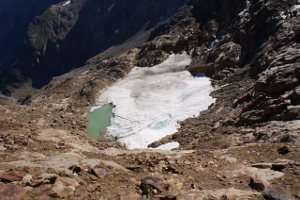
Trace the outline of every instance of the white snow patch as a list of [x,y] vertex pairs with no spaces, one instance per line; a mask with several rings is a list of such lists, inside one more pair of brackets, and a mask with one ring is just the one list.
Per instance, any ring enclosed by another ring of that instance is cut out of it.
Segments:
[[62,6],[64,7],[70,4],[71,2],[71,0],[69,0],[65,2]]
[[299,5],[295,5],[291,8],[291,12],[296,12],[297,14],[295,15],[298,15],[300,11],[300,5],[298,4]]
[[133,149],[137,148],[144,149],[150,144],[168,135],[174,134],[180,126],[178,122],[194,116],[198,116],[200,112],[207,109],[215,100],[209,95],[213,90],[210,79],[206,77],[193,77],[185,68],[191,61],[190,57],[185,53],[182,54],[172,55],[164,62],[151,68],[146,68],[134,67],[130,73],[123,79],[117,82],[101,95],[98,100],[98,105],[103,105],[111,102],[115,105],[114,112],[114,117],[112,120],[112,124],[108,129],[108,134],[118,138],[119,142],[124,144],[129,149]]
[[179,147],[181,145],[177,142],[172,142],[168,143],[161,145],[154,149],[165,150],[171,150]]

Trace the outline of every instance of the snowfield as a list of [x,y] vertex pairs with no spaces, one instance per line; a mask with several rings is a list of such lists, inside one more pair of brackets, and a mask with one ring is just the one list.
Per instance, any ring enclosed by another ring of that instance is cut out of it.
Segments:
[[[112,124],[108,129],[108,134],[116,137],[120,143],[124,144],[128,149],[145,148],[150,144],[168,135],[174,134],[180,127],[178,122],[194,116],[198,116],[200,112],[207,109],[215,101],[209,94],[214,90],[208,77],[194,77],[186,70],[186,66],[190,64],[191,60],[187,53],[172,55],[164,62],[151,68],[146,68],[134,67],[130,73],[124,78],[113,85],[104,92],[98,99],[98,105],[103,105],[112,102],[115,106],[114,111],[114,117],[112,120]],[[158,148],[166,150],[178,147],[179,143],[169,143]]]

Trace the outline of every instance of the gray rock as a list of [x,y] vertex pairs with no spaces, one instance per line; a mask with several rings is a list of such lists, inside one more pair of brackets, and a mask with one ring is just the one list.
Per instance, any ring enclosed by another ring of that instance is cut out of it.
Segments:
[[266,189],[263,193],[264,198],[265,198],[269,200],[294,200],[296,199],[291,196],[284,190],[280,188],[270,188]]

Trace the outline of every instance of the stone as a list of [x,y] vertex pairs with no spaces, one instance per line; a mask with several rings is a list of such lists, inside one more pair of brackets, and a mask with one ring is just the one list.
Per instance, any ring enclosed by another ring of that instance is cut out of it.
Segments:
[[21,181],[24,175],[23,173],[15,171],[11,171],[7,172],[3,174],[2,174],[0,178],[1,182],[9,183],[10,182]]
[[257,164],[252,164],[251,166],[256,168],[263,169],[271,169],[272,165],[272,163],[255,163]]
[[32,185],[33,179],[32,175],[29,174],[25,175],[22,179],[22,184],[23,184],[27,186]]
[[0,144],[0,151],[6,151],[8,149],[2,145],[4,144]]
[[297,106],[291,105],[289,106],[287,106],[287,113],[288,119],[298,119],[300,118],[299,114],[300,112],[300,105],[295,105]]
[[274,200],[295,200],[295,198],[291,197],[286,191],[281,188],[270,188],[266,189],[263,193],[263,195],[265,199]]
[[10,184],[5,184],[7,185],[0,185],[0,199],[3,200],[19,200],[23,199],[23,198],[25,194],[25,189],[19,186]]
[[298,175],[300,175],[300,168],[298,167],[297,166],[294,170],[293,174]]
[[142,191],[143,195],[151,195],[160,194],[164,191],[166,186],[163,182],[159,177],[149,176],[142,179],[140,187]]
[[142,172],[145,170],[141,167],[143,166],[135,165],[129,165],[131,166],[127,166],[126,169],[127,169],[134,172]]
[[264,191],[266,187],[264,182],[263,181],[256,178],[250,178],[250,181],[249,186],[253,189],[259,191]]
[[83,170],[81,166],[76,165],[72,165],[74,166],[69,167],[69,171],[70,170],[74,173],[78,174]]
[[188,67],[189,73],[190,71],[192,75],[196,75],[202,73],[208,75],[209,75],[213,74],[215,69],[213,64],[211,63],[207,64],[201,64],[193,65]]
[[40,175],[37,179],[33,181],[33,186],[35,187],[39,186],[43,184],[54,184],[57,178],[57,175],[55,174],[43,173],[45,174]]
[[275,163],[273,164],[272,165],[271,170],[278,171],[282,171],[287,167],[288,163]]
[[293,104],[299,105],[300,103],[300,86],[299,86],[295,88],[292,95],[291,96],[291,100]]
[[177,197],[172,195],[168,195],[166,196],[161,197],[158,199],[163,200],[177,200]]
[[279,154],[284,155],[289,153],[290,151],[288,147],[286,146],[284,146],[279,148],[278,147],[277,151]]
[[226,196],[225,194],[221,196],[220,200],[228,200],[227,194]]
[[282,137],[280,140],[282,143],[290,143],[295,141],[293,136],[292,136],[288,134],[287,134],[283,136]]
[[102,178],[105,178],[108,174],[108,173],[105,169],[101,168],[93,168],[92,170],[91,168],[91,173],[97,177],[100,178],[104,179]]
[[69,196],[72,195],[79,186],[79,183],[75,179],[67,177],[58,177],[56,180],[54,185],[52,189],[53,195],[58,197],[60,198],[64,198]]

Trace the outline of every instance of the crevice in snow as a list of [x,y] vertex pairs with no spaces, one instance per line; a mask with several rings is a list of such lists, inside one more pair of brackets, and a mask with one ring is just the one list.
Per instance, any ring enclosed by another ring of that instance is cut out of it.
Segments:
[[[209,77],[194,77],[186,70],[186,66],[190,64],[191,60],[187,53],[182,54],[172,55],[164,62],[151,68],[144,68],[134,67],[130,73],[124,78],[113,85],[100,96],[98,100],[98,105],[103,105],[109,103],[113,103],[114,107],[113,111],[114,115],[111,126],[107,128],[108,134],[117,138],[119,142],[123,144],[129,149],[133,149],[137,148],[144,149],[150,144],[176,132],[180,126],[179,122],[191,117],[198,116],[201,111],[206,110],[215,100],[209,95],[213,90]],[[175,142],[160,146],[160,149],[168,149],[177,148],[179,144]]]

